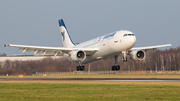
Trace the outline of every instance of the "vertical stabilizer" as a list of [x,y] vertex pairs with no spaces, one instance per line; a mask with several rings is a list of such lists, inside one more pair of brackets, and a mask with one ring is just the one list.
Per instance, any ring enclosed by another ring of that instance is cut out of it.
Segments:
[[59,21],[59,25],[62,39],[63,45],[63,47],[73,47],[74,45],[73,41],[72,41],[67,29],[64,23],[63,19],[60,19]]

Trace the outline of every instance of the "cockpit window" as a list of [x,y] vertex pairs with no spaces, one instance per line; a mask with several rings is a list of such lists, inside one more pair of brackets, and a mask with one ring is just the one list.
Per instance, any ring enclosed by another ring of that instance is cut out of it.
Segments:
[[134,34],[124,34],[123,37],[128,36],[134,36]]
[[127,34],[122,35],[125,36],[127,36]]

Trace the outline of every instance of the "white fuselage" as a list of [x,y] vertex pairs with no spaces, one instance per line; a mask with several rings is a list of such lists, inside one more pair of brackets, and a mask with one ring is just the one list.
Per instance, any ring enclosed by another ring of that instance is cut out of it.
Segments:
[[[134,46],[136,42],[136,38],[132,32],[125,30],[120,30],[122,31],[118,31],[102,36],[101,36],[97,38],[81,43],[73,47],[80,48],[98,48],[98,51],[94,54],[92,56],[86,55],[86,58],[80,63],[84,64],[96,61],[100,59],[106,59],[110,57],[114,57],[114,55],[118,55],[123,51],[129,50],[130,49]],[[69,60],[71,60],[67,54],[64,54],[64,58],[65,57]]]
[[118,57],[121,53],[123,55],[122,60],[123,62],[127,62],[127,55],[129,55],[130,59],[134,60],[135,61],[144,60],[146,56],[147,53],[154,52],[158,48],[171,46],[171,44],[161,45],[142,47],[134,47],[134,46],[136,42],[136,38],[134,34],[131,31],[123,30],[118,31],[107,34],[79,44],[74,44],[64,23],[63,19],[61,19],[57,22],[59,22],[60,34],[62,38],[62,41],[63,47],[54,47],[34,46],[24,45],[6,44],[3,46],[7,47],[5,46],[11,47],[15,47],[19,48],[19,50],[23,51],[23,53],[27,51],[28,52],[33,52],[34,54],[39,53],[44,55],[47,54],[56,56],[61,55],[62,55],[69,60],[73,62],[79,63],[80,66],[77,66],[77,71],[81,71],[84,70],[84,66],[81,66],[81,64],[84,64],[96,61],[102,59],[112,58],[114,60],[115,64],[116,65],[112,66],[112,70],[120,70],[120,66],[118,64],[117,66]]

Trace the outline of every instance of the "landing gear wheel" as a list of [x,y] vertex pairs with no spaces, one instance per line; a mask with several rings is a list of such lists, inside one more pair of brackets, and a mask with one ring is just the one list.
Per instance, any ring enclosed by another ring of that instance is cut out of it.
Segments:
[[119,65],[117,66],[112,66],[112,71],[115,71],[120,70],[120,66]]
[[85,69],[84,66],[81,66],[81,71],[83,71]]
[[77,71],[82,71],[86,68],[84,66],[77,66]]
[[117,69],[118,70],[120,70],[120,66],[118,64]]
[[112,66],[112,71],[116,70],[115,69],[115,66]]
[[77,71],[80,71],[82,69],[80,67],[82,66],[77,66]]
[[122,59],[123,62],[127,62],[127,57],[126,59]]

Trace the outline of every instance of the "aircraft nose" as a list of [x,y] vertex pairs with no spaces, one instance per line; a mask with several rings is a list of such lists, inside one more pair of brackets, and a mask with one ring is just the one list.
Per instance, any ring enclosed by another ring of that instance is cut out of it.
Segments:
[[136,37],[134,37],[133,36],[132,41],[134,41],[135,44],[136,42]]
[[132,46],[134,46],[136,42],[136,37],[135,36],[131,38],[131,42]]

